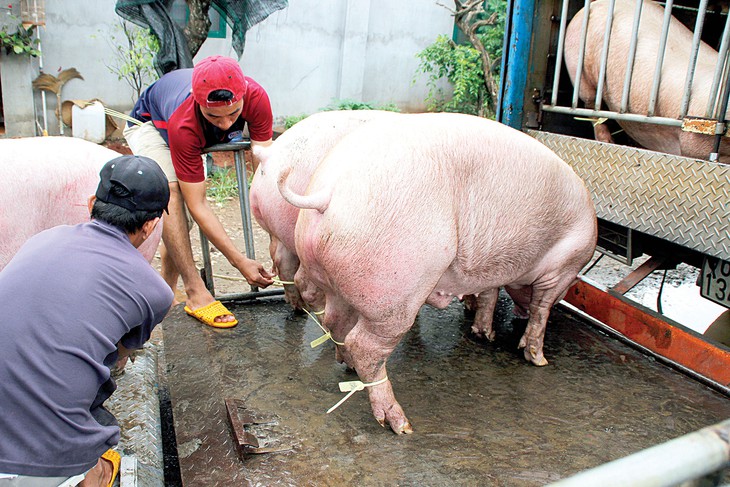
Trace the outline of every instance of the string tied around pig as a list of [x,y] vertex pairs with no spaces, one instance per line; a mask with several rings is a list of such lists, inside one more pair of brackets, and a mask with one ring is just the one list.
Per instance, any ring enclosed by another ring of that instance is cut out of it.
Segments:
[[389,380],[386,374],[385,378],[369,383],[364,383],[361,381],[347,381],[339,383],[339,388],[341,392],[347,392],[349,393],[327,411],[328,414],[335,410],[354,394],[357,391],[363,390],[367,387],[372,387],[383,383]]
[[274,276],[272,279],[272,283],[273,285],[282,287],[285,285],[294,285],[294,281],[285,281],[281,280],[278,276]]
[[330,340],[337,345],[344,346],[344,343],[337,342],[331,335],[331,332],[323,326],[315,315],[322,314],[324,310],[317,312],[313,313],[305,309],[304,310],[317,325],[321,328],[324,333],[324,335],[310,342],[310,347],[315,348],[328,340]]
[[592,123],[593,127],[605,123],[608,119],[609,118],[601,117],[575,117],[574,116],[575,120],[584,121],[588,121]]

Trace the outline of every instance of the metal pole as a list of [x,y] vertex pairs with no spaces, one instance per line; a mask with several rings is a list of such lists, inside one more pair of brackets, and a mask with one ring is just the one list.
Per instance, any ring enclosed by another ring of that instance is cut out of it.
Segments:
[[692,50],[686,77],[684,93],[681,108],[681,118],[686,117],[689,105],[693,80],[696,68],[697,59],[701,41],[701,34],[704,22],[708,0],[701,0],[695,25]]
[[512,20],[513,0],[508,0],[506,10],[503,43],[504,48],[501,62],[500,77],[500,83],[495,118],[499,123],[504,123],[504,109],[503,104],[506,97],[506,92],[509,91],[506,86],[505,79],[508,75],[509,58],[511,34],[513,24]]
[[607,64],[612,27],[615,3],[615,0],[610,0],[606,21],[602,54],[598,81],[597,86],[595,102],[595,108],[600,110],[602,102],[603,88],[604,88]]
[[628,456],[580,473],[549,485],[549,487],[637,487],[641,486],[666,487],[679,485],[687,481],[699,478],[727,467],[730,461],[730,419],[722,422]]
[[650,117],[643,115],[628,113],[621,113],[605,110],[597,110],[582,108],[575,108],[556,106],[543,106],[543,110],[546,111],[584,117],[604,117],[609,119],[633,122],[643,122],[661,125],[681,127],[683,122],[682,120],[663,117]]
[[205,281],[206,287],[213,296],[215,296],[214,284],[211,259],[210,256],[210,246],[209,241],[201,229],[199,229],[201,249],[204,267],[203,268],[203,277]]
[[629,53],[627,61],[626,74],[624,82],[620,112],[624,113],[628,111],[628,103],[635,59],[638,41],[638,33],[640,22],[643,2],[637,0],[635,8],[634,19],[632,31],[632,35],[629,49]]
[[583,9],[584,15],[583,19],[581,41],[578,58],[578,62],[574,79],[574,89],[572,103],[572,108],[577,108],[579,97],[579,89],[581,81],[584,61],[588,24],[590,13],[590,8],[591,0],[585,0],[585,4]]
[[[728,77],[730,74],[730,63],[728,63],[726,58],[725,63],[725,71],[723,91],[723,96],[720,104],[714,118],[719,122],[722,122],[724,128],[728,105],[730,98],[730,83]],[[722,138],[725,135],[721,131],[715,135],[713,151],[709,156],[709,160],[712,162],[716,162],[719,157],[719,150]]]
[[[241,212],[242,226],[244,231],[244,235],[247,257],[255,260],[255,255],[252,224],[250,211],[249,194],[248,187],[247,174],[244,157],[244,151],[242,149],[235,152],[234,158],[239,191],[238,190],[240,208]],[[257,292],[259,287],[251,285],[251,292]]]
[[508,68],[504,77],[505,95],[502,105],[502,123],[518,130],[522,130],[522,122],[524,110],[524,100],[526,91],[527,75],[529,67],[529,60],[535,4],[535,0],[514,0],[512,17],[513,21],[507,50],[509,58]]
[[708,99],[708,103],[705,117],[709,118],[713,117],[717,101],[718,92],[721,78],[723,74],[728,51],[728,47],[730,43],[730,15],[728,15],[726,21],[718,54],[718,59],[713,78],[712,85]]
[[563,55],[565,40],[565,34],[567,23],[569,0],[563,0],[561,9],[559,34],[554,77],[552,91],[551,102],[552,106],[557,104],[558,91],[561,68],[562,68]]
[[662,33],[660,38],[659,49],[655,69],[653,85],[649,102],[649,106],[647,115],[650,116],[654,115],[661,77],[661,73],[663,65],[663,60],[666,47],[669,28],[671,21],[671,11],[673,3],[673,0],[667,0],[665,7],[665,13]]

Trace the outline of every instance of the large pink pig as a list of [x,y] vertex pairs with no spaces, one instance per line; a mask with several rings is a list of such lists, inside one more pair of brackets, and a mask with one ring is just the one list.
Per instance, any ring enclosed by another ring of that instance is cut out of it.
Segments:
[[[637,48],[629,99],[629,112],[644,115],[648,112],[663,23],[664,9],[654,1],[643,1]],[[693,33],[672,16],[655,112],[656,116],[679,119],[686,75],[692,50]],[[628,53],[631,40],[635,6],[635,0],[616,0],[611,33],[606,78],[602,99],[610,111],[620,111]],[[712,151],[714,137],[682,131],[680,127],[674,127],[634,122],[619,121],[620,125],[630,137],[645,148],[672,154],[706,159]],[[594,108],[599,76],[603,42],[610,0],[594,0],[590,5],[587,41],[579,94],[587,108]],[[704,118],[715,68],[718,62],[718,53],[703,42],[699,51],[688,111],[690,115]],[[567,27],[564,52],[566,67],[574,84],[581,41],[584,8],[576,14]],[[613,142],[606,124],[595,125],[596,139],[605,142]],[[720,160],[726,162],[730,152],[730,143],[724,137],[720,149]]]
[[287,172],[282,175],[279,187],[285,199],[301,209],[296,228],[296,249],[304,272],[326,294],[326,324],[337,341],[345,343],[341,350],[367,387],[374,416],[382,424],[388,423],[396,433],[411,433],[412,427],[395,398],[386,371],[387,358],[412,325],[423,303],[445,308],[455,296],[478,294],[489,317],[489,328],[499,286],[508,286],[531,316],[521,342],[527,359],[538,365],[546,364],[542,351],[546,322],[552,305],[561,298],[593,254],[596,241],[596,218],[592,200],[581,179],[556,155],[531,137],[495,122],[466,114],[402,114],[396,119],[374,121],[350,133],[333,148],[314,173],[306,195],[295,194],[287,185]]
[[[282,281],[292,282],[299,267],[294,240],[294,232],[299,210],[285,201],[281,196],[276,184],[281,171],[288,166],[294,169],[288,184],[292,190],[299,193],[304,193],[312,174],[323,157],[341,138],[363,124],[373,120],[396,116],[396,113],[376,110],[327,111],[314,114],[299,122],[279,136],[269,148],[255,148],[255,155],[260,161],[249,192],[252,213],[262,228],[269,233],[271,241],[269,249],[275,270]],[[309,285],[304,274],[299,274],[297,286],[285,285],[286,299],[297,309],[303,309],[306,303],[318,311],[323,305],[322,296],[315,287]],[[304,294],[304,301],[298,290]]]
[[[27,239],[40,231],[61,224],[75,224],[89,220],[88,197],[95,193],[99,178],[99,172],[104,163],[121,154],[98,145],[81,139],[69,137],[32,137],[0,140],[0,269],[2,269]],[[153,257],[158,243],[161,229],[159,224],[155,232],[139,249],[150,261]]]

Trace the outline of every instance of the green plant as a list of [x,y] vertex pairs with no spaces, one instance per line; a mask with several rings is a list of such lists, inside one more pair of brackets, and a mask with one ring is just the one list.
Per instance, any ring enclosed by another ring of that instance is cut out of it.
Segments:
[[[461,0],[453,0],[457,8],[454,12],[455,22],[461,32],[458,41],[468,41],[469,45],[454,41],[442,35],[437,38],[436,42],[416,55],[421,61],[414,77],[414,83],[420,74],[428,75],[427,83],[429,90],[426,100],[428,110],[461,112],[483,116],[493,116],[496,102],[496,93],[499,82],[499,62],[501,58],[506,5],[505,0],[487,0],[483,2],[465,2]],[[439,81],[444,78],[449,82],[453,90],[450,99],[441,87]]]
[[0,48],[4,48],[6,54],[28,55],[33,57],[37,57],[41,54],[38,48],[38,39],[33,36],[35,25],[25,28],[18,20],[17,28],[14,32],[9,32],[7,26],[0,27]]
[[210,174],[208,181],[208,194],[217,204],[221,204],[226,200],[238,195],[238,183],[235,169],[229,168],[220,168]]
[[344,100],[336,100],[322,110],[324,111],[341,110],[376,110],[399,111],[395,104],[392,103],[378,106],[368,102],[362,102],[346,99]]
[[308,116],[309,115],[303,114],[300,115],[292,116],[285,117],[284,122],[284,128],[287,129],[291,128],[294,125]]
[[109,71],[117,76],[117,80],[124,80],[133,90],[135,95],[134,100],[138,98],[147,85],[156,80],[158,76],[153,64],[155,55],[159,50],[159,41],[149,30],[140,28],[120,20],[115,32],[108,35],[107,40],[114,53],[113,63],[106,66]]
[[[398,112],[401,110],[393,103],[389,103],[384,105],[374,105],[368,102],[360,102],[352,100],[336,100],[326,107],[319,111],[349,110],[380,110]],[[308,116],[307,114],[300,114],[302,115],[289,116],[284,118],[284,128],[288,129]]]
[[[426,98],[427,109],[433,111],[459,112],[477,115],[487,110],[486,89],[479,54],[473,47],[457,44],[445,36],[441,34],[433,44],[416,55],[421,59],[417,74],[427,74],[429,91]],[[441,78],[447,78],[453,90],[451,98],[447,98],[446,94],[439,84]]]

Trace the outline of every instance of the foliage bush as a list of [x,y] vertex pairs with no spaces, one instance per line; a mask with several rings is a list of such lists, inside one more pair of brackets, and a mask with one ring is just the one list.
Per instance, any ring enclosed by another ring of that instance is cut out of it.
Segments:
[[[5,25],[0,30],[0,48],[4,49],[7,55],[12,53],[20,55],[28,55],[34,57],[40,56],[40,51],[37,47],[39,43],[38,39],[33,36],[35,25],[25,28],[18,19],[17,29],[11,32]],[[12,16],[13,20],[16,17]]]
[[323,109],[321,111],[346,110],[372,110],[399,111],[395,104],[391,103],[383,105],[374,105],[369,102],[360,102],[346,99],[344,100],[337,100],[332,103]]
[[156,54],[160,48],[158,39],[148,30],[120,21],[115,31],[108,35],[106,40],[113,49],[114,55],[112,63],[107,65],[107,70],[116,75],[118,80],[124,80],[134,91],[134,101],[138,98],[143,90],[152,82],[158,78],[153,62]]
[[285,117],[284,122],[284,128],[287,129],[291,128],[294,125],[308,116],[307,114],[302,114],[298,115]]
[[[417,54],[420,64],[413,81],[423,74],[428,76],[427,84],[429,91],[425,100],[428,110],[437,111],[459,112],[477,115],[481,112],[493,117],[493,107],[497,100],[493,100],[486,86],[482,61],[477,50],[472,46],[455,42],[444,35],[440,35],[433,44]],[[477,35],[493,61],[492,75],[498,85],[503,40],[506,5],[505,0],[487,0],[485,4],[485,11],[480,18],[493,17],[494,23],[480,28]],[[440,80],[446,78],[452,89],[452,93],[445,93],[441,87]]]
[[238,196],[238,183],[235,169],[229,168],[220,168],[211,172],[208,179],[208,188],[207,195],[211,198],[218,204],[222,204],[226,200]]

